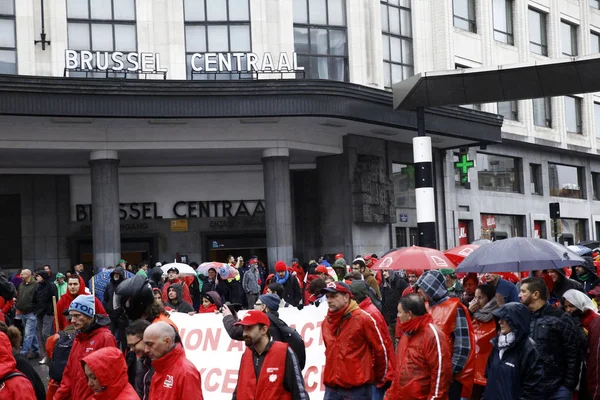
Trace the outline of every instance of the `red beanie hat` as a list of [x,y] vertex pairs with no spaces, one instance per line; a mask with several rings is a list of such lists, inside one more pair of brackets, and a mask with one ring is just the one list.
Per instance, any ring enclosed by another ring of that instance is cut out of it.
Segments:
[[286,262],[281,261],[277,261],[275,264],[275,268],[276,272],[282,272],[287,271],[287,267],[285,263]]

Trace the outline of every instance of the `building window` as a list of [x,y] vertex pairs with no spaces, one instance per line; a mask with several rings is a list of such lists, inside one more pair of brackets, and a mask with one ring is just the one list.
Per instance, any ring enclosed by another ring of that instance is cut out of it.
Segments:
[[[137,46],[135,0],[67,0],[68,43],[69,49],[78,50],[87,50],[93,52],[121,52],[126,53],[137,52]],[[136,72],[125,71],[134,65],[126,60],[123,72],[115,72],[111,73],[103,72],[70,72],[69,76],[90,77],[123,77],[134,78],[138,76]],[[112,60],[98,59],[94,53],[92,64],[93,69],[101,67],[103,62],[108,65],[109,70],[114,66]]]
[[548,165],[550,196],[573,198],[580,199],[584,199],[584,168],[564,165],[559,164],[549,163]]
[[587,240],[587,219],[560,219],[560,230],[559,243],[566,245],[573,245],[576,243]]
[[498,114],[502,115],[506,120],[518,121],[518,101],[507,101],[505,102],[498,102],[497,104],[498,110]]
[[413,48],[410,0],[381,0],[382,35],[383,45],[384,73],[384,84],[385,88],[391,88],[392,84],[403,80],[413,75],[414,71]]
[[582,102],[580,98],[568,96],[564,96],[567,132],[574,133],[582,134],[582,127],[581,104]]
[[476,33],[475,3],[475,0],[453,0],[454,26],[460,29],[475,33]]
[[481,239],[500,240],[515,237],[524,237],[524,220],[523,216],[513,215],[481,214]]
[[600,200],[600,173],[596,173],[592,172],[592,177],[593,195],[593,199],[596,200]]
[[395,228],[396,234],[396,247],[407,247],[408,243],[407,230],[405,227],[397,227]]
[[476,163],[479,185],[479,190],[515,193],[521,193],[519,159],[510,157],[481,153],[477,153],[477,159]]
[[600,0],[590,0],[589,2],[590,6],[596,9],[600,9]]
[[[231,71],[220,71],[220,73],[206,73],[205,68],[206,59],[191,58],[194,53],[251,53],[250,13],[248,0],[184,0],[184,9],[187,79],[202,80],[213,79],[224,80],[235,80],[243,78],[251,78],[253,74],[240,74],[239,71],[247,71],[247,61],[246,56],[239,57],[239,66],[238,58],[232,57],[230,64],[228,57],[226,64]],[[191,65],[192,60],[197,68],[203,68],[198,72],[193,72]]]
[[600,53],[600,34],[592,31],[590,33],[590,52],[591,54],[595,54]]
[[537,195],[543,195],[542,173],[542,169],[540,164],[530,164],[530,173],[531,193]]
[[530,47],[531,52],[545,56],[549,55],[548,54],[547,31],[546,18],[547,14],[530,8],[529,11],[529,25]]
[[551,99],[552,98],[539,98],[532,100],[533,106],[533,110],[534,122],[535,126],[550,128],[552,127]]
[[512,9],[513,5],[513,0],[493,0],[493,19],[494,39],[500,42],[512,45],[514,44],[513,19],[513,13]]
[[16,39],[15,16],[14,5],[13,0],[4,0],[0,2],[0,74],[17,74],[16,61]]
[[568,56],[578,56],[577,45],[577,26],[571,24],[561,20],[561,50],[563,55]]
[[594,113],[595,125],[596,137],[599,138],[600,138],[600,103],[596,103],[595,101],[594,106]]
[[416,209],[415,185],[414,166],[411,164],[404,164],[392,163],[392,183],[394,188],[395,200],[394,204],[396,208],[401,209],[411,208]]
[[345,0],[293,0],[294,38],[295,50],[298,55],[298,64],[305,69],[306,78],[315,79],[326,79],[338,81],[348,81],[349,78]]

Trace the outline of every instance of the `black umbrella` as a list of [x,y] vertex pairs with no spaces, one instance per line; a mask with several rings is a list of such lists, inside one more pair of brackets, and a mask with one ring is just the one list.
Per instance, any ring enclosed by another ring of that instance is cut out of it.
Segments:
[[593,250],[594,249],[598,247],[600,247],[600,241],[593,240],[589,240],[587,241],[581,241],[577,244],[579,245],[587,247]]

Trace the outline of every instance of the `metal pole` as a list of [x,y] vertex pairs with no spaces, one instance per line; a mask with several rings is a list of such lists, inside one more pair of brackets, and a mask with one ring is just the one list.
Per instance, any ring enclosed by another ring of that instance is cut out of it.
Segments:
[[558,244],[558,219],[554,218],[553,220],[554,228],[554,239]]
[[431,138],[426,136],[425,125],[424,108],[417,108],[417,126],[418,136],[413,139],[413,153],[415,172],[415,189],[417,213],[418,244],[422,247],[437,248],[436,237],[435,196],[433,184],[433,174],[432,159]]
[[42,47],[42,51],[46,49],[46,44],[50,46],[50,41],[46,41],[45,24],[45,23],[44,0],[40,0],[41,4],[41,30],[40,39],[42,40],[34,40],[34,44],[36,44],[41,43]]

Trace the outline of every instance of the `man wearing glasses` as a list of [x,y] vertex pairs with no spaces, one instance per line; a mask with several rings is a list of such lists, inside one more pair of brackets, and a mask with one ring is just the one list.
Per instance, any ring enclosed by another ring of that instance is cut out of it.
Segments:
[[110,319],[104,315],[96,314],[94,296],[90,295],[80,295],[71,302],[68,310],[71,321],[77,333],[65,368],[60,386],[54,396],[53,400],[86,399],[91,398],[94,394],[90,386],[88,386],[87,379],[81,364],[81,360],[92,352],[107,347],[116,347],[116,341],[109,329]]
[[149,321],[142,319],[138,319],[131,324],[126,330],[127,344],[128,350],[126,358],[128,369],[129,382],[135,389],[140,399],[149,399],[149,394],[150,383],[154,372],[150,358],[146,356],[143,340],[144,331],[150,325]]

